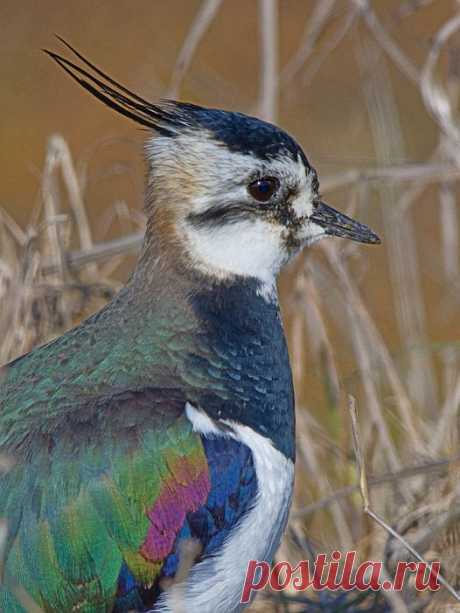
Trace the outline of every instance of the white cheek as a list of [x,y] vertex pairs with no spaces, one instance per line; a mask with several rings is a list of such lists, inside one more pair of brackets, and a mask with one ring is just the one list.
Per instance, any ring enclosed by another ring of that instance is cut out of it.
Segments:
[[230,275],[239,275],[258,279],[268,286],[274,286],[276,274],[287,259],[287,254],[283,244],[281,227],[262,220],[245,220],[237,223],[230,223],[220,227],[206,227],[198,228],[186,225],[184,229],[186,234],[188,251],[195,265],[208,273],[224,278]]
[[313,211],[313,202],[314,196],[312,186],[312,175],[305,176],[305,168],[299,156],[297,162],[297,183],[299,191],[298,195],[292,202],[293,208],[298,217],[309,217]]
[[298,196],[292,201],[292,206],[295,212],[298,217],[309,217],[312,213],[313,209],[312,194],[311,190],[307,184],[300,192]]

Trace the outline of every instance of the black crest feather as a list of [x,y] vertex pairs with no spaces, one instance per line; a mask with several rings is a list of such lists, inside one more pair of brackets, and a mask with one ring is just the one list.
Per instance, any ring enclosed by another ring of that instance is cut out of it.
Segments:
[[80,66],[66,58],[52,51],[46,49],[42,50],[48,55],[80,85],[86,90],[105,104],[116,111],[140,124],[150,128],[165,136],[174,136],[180,128],[191,127],[189,118],[179,109],[182,105],[173,101],[166,101],[161,105],[155,105],[141,97],[116,81],[101,70],[63,39],[57,35],[57,38],[81,61],[86,68]]

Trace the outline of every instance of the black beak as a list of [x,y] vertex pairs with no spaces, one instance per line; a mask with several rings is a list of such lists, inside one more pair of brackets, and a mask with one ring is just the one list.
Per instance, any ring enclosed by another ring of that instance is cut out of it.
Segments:
[[380,238],[365,225],[360,223],[332,208],[320,201],[315,207],[313,212],[308,220],[324,228],[326,234],[350,239],[359,242],[371,244],[381,244]]

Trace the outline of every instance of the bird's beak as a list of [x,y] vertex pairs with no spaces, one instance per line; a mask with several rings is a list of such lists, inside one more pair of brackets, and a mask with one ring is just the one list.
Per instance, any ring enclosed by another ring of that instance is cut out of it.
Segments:
[[314,223],[323,228],[326,234],[350,239],[359,242],[371,244],[381,244],[380,238],[367,226],[358,222],[327,205],[323,202],[319,202],[316,206],[312,214],[309,218],[309,221]]

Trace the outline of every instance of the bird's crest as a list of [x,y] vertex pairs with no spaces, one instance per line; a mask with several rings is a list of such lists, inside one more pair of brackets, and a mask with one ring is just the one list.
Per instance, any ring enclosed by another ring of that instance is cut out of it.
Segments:
[[86,90],[114,110],[140,124],[154,130],[163,136],[173,137],[185,129],[196,127],[193,117],[193,112],[205,110],[195,105],[169,100],[164,100],[159,104],[154,104],[146,100],[119,83],[102,71],[61,37],[56,37],[84,64],[85,68],[52,51],[46,49],[42,50],[47,54],[77,82]]
[[63,39],[56,37],[84,64],[81,66],[50,50],[44,50],[50,57],[87,91],[111,108],[140,124],[153,130],[162,136],[173,137],[192,131],[203,137],[203,130],[220,144],[224,144],[230,151],[249,154],[261,159],[267,159],[287,154],[295,161],[300,154],[304,162],[308,166],[304,153],[292,137],[278,127],[254,117],[240,113],[221,110],[173,100],[163,100],[156,104],[148,101],[119,83],[101,70]]

